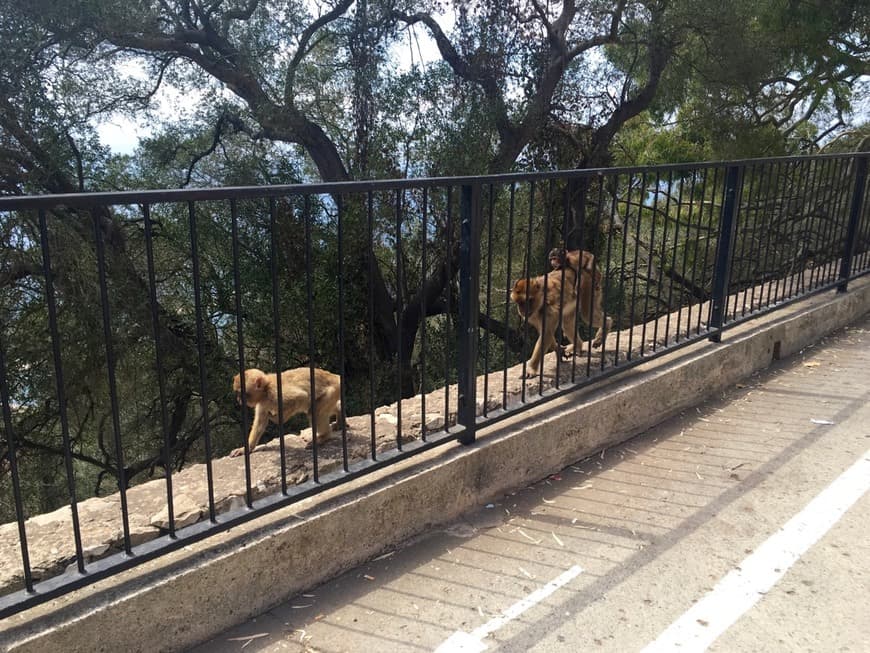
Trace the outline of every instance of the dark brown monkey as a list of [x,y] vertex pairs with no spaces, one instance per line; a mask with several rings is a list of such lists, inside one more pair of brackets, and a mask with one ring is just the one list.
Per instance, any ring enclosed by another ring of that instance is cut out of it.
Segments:
[[[605,321],[603,317],[601,280],[602,276],[596,264],[594,255],[590,252],[583,250],[575,250],[567,251],[563,248],[558,247],[551,250],[548,257],[553,271],[558,270],[566,265],[578,275],[579,287],[580,316],[584,323],[598,328],[591,345],[596,348],[601,346],[605,332],[610,330],[612,325],[612,318],[608,316]],[[571,356],[574,350],[573,346],[569,346],[563,352],[566,357]]]
[[[265,373],[258,369],[250,368],[245,371],[245,400],[248,406],[254,409],[254,417],[248,437],[248,449],[253,453],[269,422],[279,423],[277,377],[276,373]],[[336,417],[336,426],[340,428],[344,420],[341,402],[341,381],[340,376],[315,367],[314,372],[315,407],[316,428],[312,435],[316,434],[318,444],[328,439],[332,433],[330,423],[332,417]],[[310,367],[300,367],[281,372],[281,416],[285,422],[297,414],[306,413],[313,429],[315,422],[310,413],[311,406],[310,389]],[[242,399],[240,374],[236,374],[233,379],[233,389],[240,404]],[[231,456],[243,455],[244,446],[231,451]]]
[[556,346],[555,330],[561,324],[562,331],[572,344],[573,351],[576,331],[576,284],[572,270],[568,268],[565,275],[562,271],[554,271],[530,279],[522,278],[516,281],[511,292],[511,300],[516,303],[519,314],[538,330],[539,336],[528,364],[526,379],[537,375],[540,371],[544,355]]

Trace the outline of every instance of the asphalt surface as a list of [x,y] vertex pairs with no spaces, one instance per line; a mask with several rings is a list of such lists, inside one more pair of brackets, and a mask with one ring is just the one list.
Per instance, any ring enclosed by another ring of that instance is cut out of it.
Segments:
[[[548,478],[485,506],[461,521],[351,571],[193,649],[198,652],[261,651],[383,652],[536,651],[720,651],[870,651],[870,384],[870,314],[865,319],[688,411],[617,447],[577,463]],[[741,587],[730,595],[724,590],[736,574]]]

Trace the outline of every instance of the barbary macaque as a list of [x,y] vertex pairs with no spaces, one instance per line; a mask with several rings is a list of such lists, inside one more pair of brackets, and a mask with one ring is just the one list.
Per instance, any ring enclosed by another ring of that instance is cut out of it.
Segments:
[[[608,316],[605,321],[603,317],[602,298],[603,294],[601,284],[602,275],[596,264],[594,255],[590,252],[583,250],[575,250],[567,251],[561,247],[551,249],[548,257],[553,271],[558,270],[566,265],[575,272],[579,281],[579,288],[580,316],[584,323],[598,328],[591,345],[596,348],[601,346],[605,332],[610,330],[612,325],[612,318]],[[564,350],[563,354],[567,357],[573,355],[573,345]]]
[[600,283],[600,273],[596,268],[594,254],[585,250],[574,250],[568,251],[563,247],[555,247],[550,250],[548,257],[552,269],[557,270],[566,264],[573,269],[579,274],[581,270],[594,275],[596,284]]
[[[332,434],[331,421],[334,416],[337,429],[343,425],[344,419],[341,403],[341,380],[339,376],[319,368],[314,368],[314,389],[315,395],[314,416],[310,415],[311,406],[310,387],[310,367],[300,367],[281,372],[281,418],[285,422],[297,414],[306,413],[318,443],[325,442]],[[244,385],[244,399],[248,407],[254,408],[254,417],[248,437],[248,446],[250,453],[255,450],[269,422],[278,423],[278,381],[276,373],[265,373],[258,369],[250,368],[245,370]],[[239,405],[243,401],[240,375],[236,374],[233,379],[233,388]],[[244,454],[244,446],[231,451],[230,457]]]
[[539,336],[528,364],[525,378],[531,378],[540,372],[544,355],[556,346],[555,332],[557,327],[561,322],[562,332],[574,346],[576,330],[576,283],[571,268],[567,268],[565,276],[562,271],[554,271],[531,279],[521,278],[516,281],[510,295],[511,300],[516,303],[519,314],[538,330]]

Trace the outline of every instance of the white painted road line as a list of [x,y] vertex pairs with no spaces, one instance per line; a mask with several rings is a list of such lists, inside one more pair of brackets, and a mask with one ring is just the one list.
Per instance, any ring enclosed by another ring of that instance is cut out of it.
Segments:
[[642,653],[656,653],[678,651],[682,653],[704,651],[724,632],[762,597],[811,546],[821,538],[870,487],[870,449],[859,460],[837,478],[779,530],[762,544],[735,569],[730,572],[706,595],[661,634],[658,638],[643,649]]
[[539,603],[582,573],[582,568],[575,565],[559,576],[504,611],[499,615],[470,633],[459,631],[455,632],[436,649],[435,653],[477,653],[484,651],[487,647],[482,640],[530,608]]

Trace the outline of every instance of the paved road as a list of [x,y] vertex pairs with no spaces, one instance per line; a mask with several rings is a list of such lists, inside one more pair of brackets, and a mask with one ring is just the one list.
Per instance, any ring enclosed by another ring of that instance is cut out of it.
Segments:
[[733,652],[770,651],[870,651],[870,458],[870,318],[859,323],[632,440],[478,510],[445,531],[433,532],[411,545],[354,570],[202,645],[196,651],[440,652],[477,651],[702,651]]

